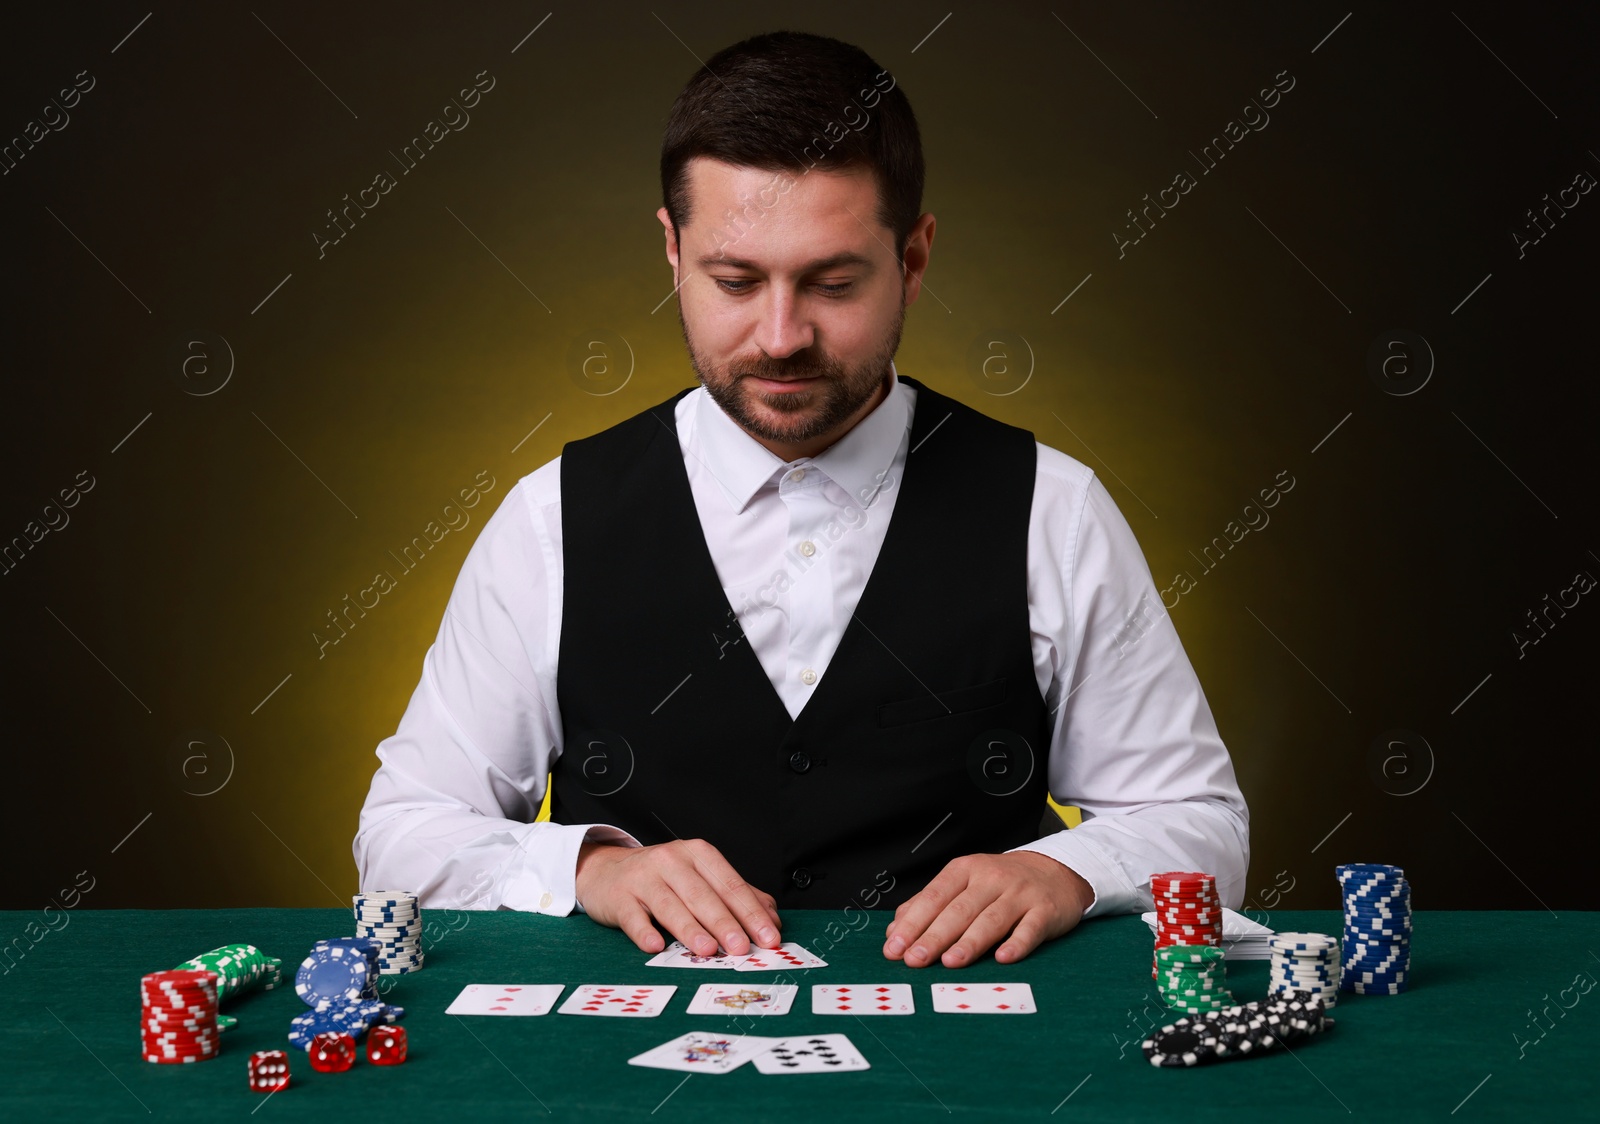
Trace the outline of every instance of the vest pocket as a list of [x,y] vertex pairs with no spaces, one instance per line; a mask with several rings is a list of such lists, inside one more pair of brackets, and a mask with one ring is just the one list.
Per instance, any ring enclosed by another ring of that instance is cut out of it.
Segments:
[[878,709],[878,726],[882,728],[947,717],[997,705],[1005,701],[1007,694],[1007,679],[1003,677],[978,685],[952,690],[931,695],[925,692],[919,697],[880,705]]

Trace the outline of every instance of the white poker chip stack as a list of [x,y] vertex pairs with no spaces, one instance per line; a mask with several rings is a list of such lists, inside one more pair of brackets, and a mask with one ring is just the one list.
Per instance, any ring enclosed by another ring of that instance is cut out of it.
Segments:
[[1306,992],[1323,1002],[1325,1008],[1332,1008],[1336,1003],[1341,981],[1341,948],[1339,939],[1325,934],[1308,932],[1281,932],[1273,935],[1268,942],[1272,952],[1269,970],[1269,995],[1292,995],[1296,992]]
[[424,959],[421,943],[423,923],[415,894],[403,891],[376,890],[353,895],[353,910],[356,923],[356,936],[370,941],[377,950],[377,967],[380,975],[406,974],[422,969]]

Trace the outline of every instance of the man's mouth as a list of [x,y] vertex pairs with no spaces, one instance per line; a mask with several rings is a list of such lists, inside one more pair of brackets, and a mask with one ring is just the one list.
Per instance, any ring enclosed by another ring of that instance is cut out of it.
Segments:
[[807,385],[817,381],[820,376],[812,376],[777,378],[770,378],[753,375],[748,376],[767,388],[780,392],[786,392],[788,388]]

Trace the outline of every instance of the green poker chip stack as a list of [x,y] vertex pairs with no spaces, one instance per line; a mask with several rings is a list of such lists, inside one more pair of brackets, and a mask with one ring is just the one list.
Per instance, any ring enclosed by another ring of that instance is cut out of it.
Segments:
[[[212,972],[217,976],[217,999],[219,1004],[229,998],[258,987],[264,990],[273,989],[283,982],[281,960],[269,957],[252,944],[238,943],[223,946],[201,954],[181,964],[177,968]],[[218,1014],[217,1023],[220,1030],[229,1029],[238,1023],[236,1017]]]
[[1225,950],[1219,946],[1205,945],[1170,945],[1156,950],[1158,988],[1164,1002],[1170,1007],[1192,1014],[1221,1010],[1235,1003],[1226,985]]

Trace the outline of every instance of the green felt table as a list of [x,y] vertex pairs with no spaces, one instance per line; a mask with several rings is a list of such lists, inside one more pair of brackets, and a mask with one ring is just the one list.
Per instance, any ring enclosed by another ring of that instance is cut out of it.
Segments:
[[[881,957],[881,932],[890,914],[785,913],[785,938],[821,948],[834,927],[828,967],[794,974],[802,992],[790,1015],[749,1020],[759,1035],[847,1034],[870,1061],[870,1071],[840,1075],[765,1076],[748,1065],[726,1075],[693,1075],[629,1066],[626,1059],[690,1029],[729,1029],[731,1019],[683,1013],[696,986],[729,973],[652,968],[624,936],[581,917],[431,910],[426,970],[389,981],[386,1000],[405,1006],[411,1059],[397,1068],[356,1063],[347,1074],[314,1074],[303,1053],[291,1052],[292,1085],[269,1098],[248,1091],[244,1069],[251,1050],[283,1047],[290,1018],[305,1009],[291,986],[243,996],[224,1007],[239,1018],[215,1061],[177,1066],[147,1064],[138,1057],[138,977],[224,943],[249,941],[293,967],[315,939],[352,931],[343,911],[250,909],[202,911],[80,911],[37,943],[1,977],[0,1120],[180,1119],[281,1120],[583,1119],[870,1120],[965,1118],[984,1120],[1413,1119],[1502,1118],[1534,1112],[1593,1118],[1600,1066],[1592,1057],[1600,993],[1587,993],[1600,970],[1600,913],[1418,912],[1414,922],[1412,990],[1398,997],[1340,996],[1333,1030],[1288,1052],[1183,1071],[1151,1068],[1137,1049],[1146,1028],[1178,1017],[1157,1003],[1149,976],[1151,933],[1135,916],[1093,920],[1017,965],[913,970]],[[680,988],[660,1018],[456,1017],[443,1013],[460,988],[469,983],[674,983]],[[809,984],[910,982],[918,1009],[913,1016],[862,1018],[810,1014]],[[956,980],[1031,983],[1039,1013],[1019,1016],[934,1014],[928,985]],[[1265,995],[1266,963],[1230,961],[1229,983],[1240,1002]],[[1338,931],[1338,914],[1330,912],[1274,912],[1268,922],[1278,930]],[[0,933],[19,935],[39,914],[0,913]]]

